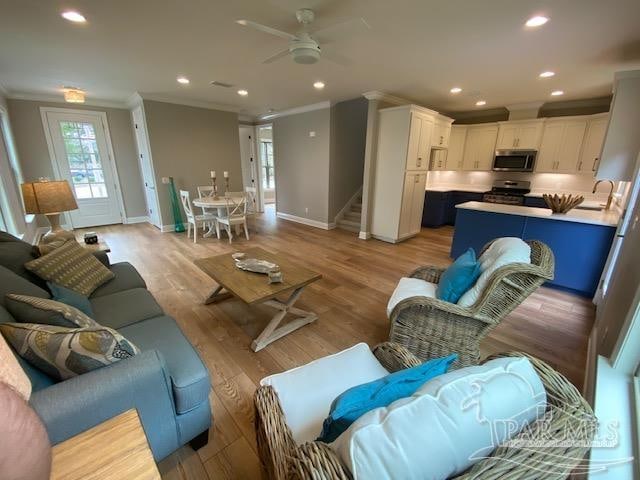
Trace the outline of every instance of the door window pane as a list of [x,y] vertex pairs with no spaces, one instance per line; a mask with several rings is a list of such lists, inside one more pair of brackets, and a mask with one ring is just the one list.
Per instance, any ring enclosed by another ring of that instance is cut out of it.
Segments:
[[92,123],[78,122],[59,122],[64,142],[65,151],[75,193],[78,199],[107,198],[106,181],[98,148],[94,126]]
[[260,149],[262,165],[262,172],[263,188],[268,189],[273,189],[275,186],[274,170],[273,151],[273,145],[271,141],[260,141]]

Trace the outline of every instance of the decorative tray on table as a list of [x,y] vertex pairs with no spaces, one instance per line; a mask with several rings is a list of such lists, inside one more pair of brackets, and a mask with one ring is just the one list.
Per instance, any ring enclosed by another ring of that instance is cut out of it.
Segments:
[[236,260],[236,266],[240,269],[257,273],[267,274],[272,271],[279,270],[279,266],[273,263],[263,260],[252,258],[247,258],[249,259]]

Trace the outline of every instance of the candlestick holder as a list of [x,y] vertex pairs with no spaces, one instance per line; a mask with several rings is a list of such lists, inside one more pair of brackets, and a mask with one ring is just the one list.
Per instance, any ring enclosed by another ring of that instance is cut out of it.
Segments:
[[214,200],[218,200],[219,198],[217,192],[217,187],[216,178],[214,177],[210,180],[212,180],[213,193],[212,197]]
[[225,194],[229,192],[230,188],[229,181],[229,177],[225,177],[224,179],[225,183]]

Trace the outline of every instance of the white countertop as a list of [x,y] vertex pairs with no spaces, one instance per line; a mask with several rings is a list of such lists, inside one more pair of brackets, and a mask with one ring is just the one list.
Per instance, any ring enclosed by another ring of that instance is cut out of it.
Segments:
[[548,219],[554,220],[616,227],[620,217],[618,210],[602,211],[574,209],[565,214],[552,213],[551,209],[500,204],[470,201],[457,205],[456,208],[466,209],[478,211],[514,215]]

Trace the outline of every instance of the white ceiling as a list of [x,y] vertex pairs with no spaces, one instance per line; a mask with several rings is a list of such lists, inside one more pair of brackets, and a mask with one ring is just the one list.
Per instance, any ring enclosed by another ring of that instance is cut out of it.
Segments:
[[[634,0],[255,0],[0,0],[0,82],[12,97],[22,94],[58,95],[62,84],[85,88],[89,99],[125,102],[136,91],[145,96],[183,102],[207,102],[250,115],[324,101],[353,98],[369,90],[385,91],[442,111],[473,110],[476,99],[486,99],[488,109],[511,104],[551,100],[549,93],[556,88],[566,91],[563,101],[609,95],[614,71],[640,68],[640,1]],[[307,6],[316,10],[318,28],[354,17],[364,17],[373,29],[350,36],[345,33],[322,49],[351,59],[352,63],[345,67],[325,61],[312,65],[296,65],[289,57],[264,66],[261,60],[286,47],[286,41],[236,24],[235,19],[246,18],[295,33],[295,9]],[[87,25],[71,24],[60,17],[61,10],[75,8],[87,17]],[[522,27],[528,17],[542,13],[552,18],[545,26],[531,31]],[[208,85],[213,79],[235,84],[237,88],[225,89]],[[538,79],[539,72],[552,69],[558,74],[552,79]],[[190,78],[191,84],[183,87],[174,80],[180,73]],[[324,91],[316,91],[311,84],[321,78],[327,85]],[[448,93],[453,85],[465,89],[457,97]],[[249,91],[247,98],[236,95],[239,86]]]

